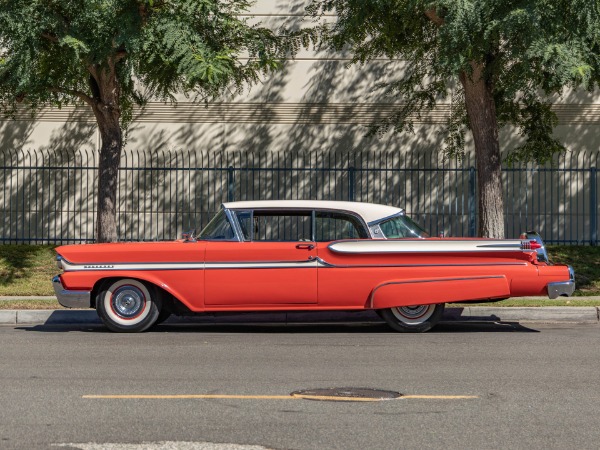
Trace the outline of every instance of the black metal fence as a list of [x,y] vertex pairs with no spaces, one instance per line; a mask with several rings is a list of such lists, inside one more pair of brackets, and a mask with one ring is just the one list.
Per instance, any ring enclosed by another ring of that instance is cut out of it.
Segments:
[[[156,240],[173,239],[183,231],[202,228],[224,201],[266,199],[305,199],[352,200],[396,205],[405,208],[410,215],[434,235],[442,232],[447,236],[475,236],[477,220],[476,172],[470,159],[462,162],[443,160],[436,154],[427,154],[356,151],[343,153],[320,151],[302,153],[161,151],[157,152],[125,151],[121,161],[118,202],[118,224],[120,240]],[[0,241],[7,243],[64,243],[93,241],[96,209],[97,157],[93,150],[67,152],[7,151],[0,153]],[[569,153],[548,167],[516,167],[504,169],[504,187],[507,236],[517,236],[522,231],[536,228],[549,243],[598,245],[599,192],[597,166],[600,153],[586,154]]]

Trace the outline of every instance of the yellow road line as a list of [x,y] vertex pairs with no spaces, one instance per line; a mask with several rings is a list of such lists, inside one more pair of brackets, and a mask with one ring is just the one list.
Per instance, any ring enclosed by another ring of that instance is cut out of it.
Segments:
[[402,399],[437,399],[444,400],[465,399],[476,399],[480,397],[476,396],[454,395],[405,395],[399,398]]
[[293,395],[237,395],[215,394],[191,394],[169,395],[137,394],[126,394],[122,395],[83,395],[82,398],[87,399],[215,399],[268,400],[295,400],[306,399],[317,400],[340,401],[370,402],[405,399],[432,399],[445,400],[476,399],[480,397],[476,396],[452,395],[404,395],[398,398],[390,399],[354,397],[318,396],[297,394]]
[[83,395],[82,398],[91,399],[248,399],[271,400],[284,400],[295,399],[289,395],[235,395],[213,394],[194,394],[172,395],[139,395],[133,394],[131,395]]

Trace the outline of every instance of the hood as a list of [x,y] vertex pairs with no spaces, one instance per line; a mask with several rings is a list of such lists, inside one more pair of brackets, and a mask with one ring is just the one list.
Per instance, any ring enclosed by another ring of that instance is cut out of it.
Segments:
[[60,246],[55,249],[59,256],[70,263],[79,264],[91,263],[96,264],[148,262],[173,262],[204,261],[205,242],[201,241],[169,241],[167,242],[142,242],[120,243],[88,244],[81,244]]

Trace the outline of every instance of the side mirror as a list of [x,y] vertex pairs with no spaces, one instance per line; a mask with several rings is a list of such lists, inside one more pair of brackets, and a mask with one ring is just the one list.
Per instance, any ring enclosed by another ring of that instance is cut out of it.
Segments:
[[192,231],[184,232],[183,232],[181,236],[184,242],[196,242],[196,237],[195,239],[194,232],[196,230],[190,230]]

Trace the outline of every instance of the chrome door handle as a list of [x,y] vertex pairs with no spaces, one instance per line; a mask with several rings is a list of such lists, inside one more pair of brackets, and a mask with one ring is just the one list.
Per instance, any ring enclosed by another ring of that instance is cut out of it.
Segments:
[[295,246],[297,247],[295,248],[300,249],[305,249],[310,250],[314,249],[314,245],[310,244],[299,244]]

